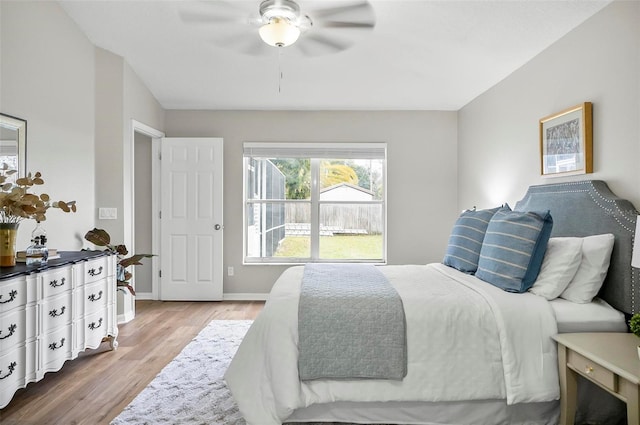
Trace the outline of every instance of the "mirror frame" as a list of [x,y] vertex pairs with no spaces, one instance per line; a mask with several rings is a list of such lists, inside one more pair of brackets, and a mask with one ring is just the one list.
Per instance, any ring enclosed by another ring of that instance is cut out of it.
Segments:
[[27,130],[27,121],[23,119],[13,116],[1,113],[0,114],[0,127],[10,128],[17,131],[18,137],[18,176],[22,177],[26,175],[26,158],[27,154],[26,150]]

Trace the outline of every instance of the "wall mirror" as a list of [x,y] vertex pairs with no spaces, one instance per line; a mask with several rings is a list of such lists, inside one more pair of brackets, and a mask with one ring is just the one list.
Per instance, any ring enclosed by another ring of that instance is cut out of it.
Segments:
[[26,173],[26,151],[27,121],[16,117],[0,113],[0,164],[7,163],[9,167],[14,168],[18,171],[17,176],[24,176]]

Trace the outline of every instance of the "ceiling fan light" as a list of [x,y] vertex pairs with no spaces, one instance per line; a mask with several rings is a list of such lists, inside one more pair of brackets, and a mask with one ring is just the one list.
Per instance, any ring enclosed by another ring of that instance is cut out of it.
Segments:
[[273,18],[266,24],[260,27],[259,34],[262,40],[269,45],[277,47],[283,47],[288,46],[296,42],[300,34],[300,29],[296,26],[290,23],[287,19],[277,18]]

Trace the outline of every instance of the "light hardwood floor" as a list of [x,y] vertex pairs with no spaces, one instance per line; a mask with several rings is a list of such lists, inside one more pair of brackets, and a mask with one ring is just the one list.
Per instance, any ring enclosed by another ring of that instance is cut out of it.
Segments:
[[61,371],[46,374],[44,379],[36,383],[31,383],[24,389],[18,391],[8,406],[0,410],[0,424],[5,425],[68,425],[85,424],[90,425],[107,424],[121,412],[135,397],[188,343],[210,320],[254,319],[264,306],[264,302],[178,302],[138,301],[136,305],[136,317],[133,321],[119,326],[118,347],[117,351],[110,351],[108,342],[103,343],[98,349],[85,351],[75,360],[66,362]]

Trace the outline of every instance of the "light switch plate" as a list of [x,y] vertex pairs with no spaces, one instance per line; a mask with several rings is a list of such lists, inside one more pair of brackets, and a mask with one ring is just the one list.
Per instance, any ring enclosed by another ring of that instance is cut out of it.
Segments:
[[117,219],[117,208],[99,208],[99,212],[98,217],[100,219],[110,219],[114,220]]

